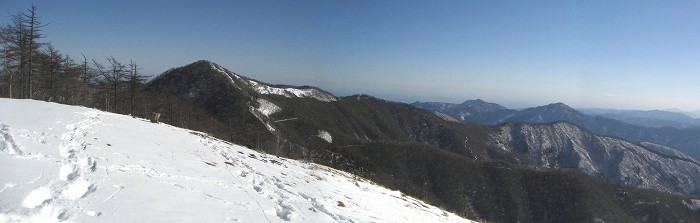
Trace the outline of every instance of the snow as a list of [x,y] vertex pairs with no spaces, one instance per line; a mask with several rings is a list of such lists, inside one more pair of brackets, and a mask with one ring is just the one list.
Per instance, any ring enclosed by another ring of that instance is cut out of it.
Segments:
[[27,100],[0,99],[0,122],[2,128],[0,168],[0,222],[287,222],[471,222],[457,216],[395,191],[388,190],[351,174],[326,167],[282,158],[261,153],[209,137],[205,134],[162,124],[154,124],[145,120],[84,108]]
[[[515,145],[521,143],[528,148],[522,154],[538,164],[548,168],[575,168],[593,176],[599,176],[604,175],[607,181],[658,191],[683,194],[690,194],[698,190],[700,181],[700,165],[693,159],[684,159],[677,156],[660,155],[646,148],[633,143],[615,138],[594,135],[577,126],[559,121],[558,123],[533,125],[526,124],[513,127],[518,124],[507,124],[500,126],[501,131],[491,136],[495,146],[505,150],[517,152]],[[515,139],[515,135],[521,139]]]
[[690,199],[690,201],[689,202],[683,201],[682,202],[687,208],[692,210],[696,210],[700,209],[700,200],[696,199]]
[[79,180],[74,182],[65,189],[62,193],[63,196],[67,199],[72,200],[76,200],[81,198],[94,190],[94,185],[91,183],[87,181],[83,180]]
[[260,111],[252,106],[251,107],[250,105],[249,110],[262,124],[264,124],[267,129],[272,133],[274,133],[276,130],[271,124],[267,122],[263,116],[265,116]]
[[274,87],[257,82],[258,81],[249,80],[248,82],[257,93],[268,95],[279,95],[284,96],[289,98],[293,97],[302,98],[312,98],[320,101],[327,102],[336,101],[337,99],[333,96],[315,89],[308,89],[286,88],[282,88]]
[[259,111],[259,112],[268,117],[273,114],[281,111],[282,109],[273,103],[267,100],[260,98],[258,98],[257,101],[259,104],[258,108],[255,109]]
[[323,130],[319,130],[319,132],[317,136],[329,143],[332,143],[332,137],[329,132]]
[[46,201],[51,200],[52,197],[50,188],[45,187],[40,187],[30,192],[27,196],[22,202],[22,206],[28,208],[34,208],[41,205],[42,204]]
[[209,62],[209,64],[211,67],[211,68],[215,70],[221,74],[227,77],[232,85],[238,89],[241,89],[236,83],[232,77],[232,76],[238,79],[240,79],[241,78],[237,75],[229,71],[222,67],[217,64]]
[[[434,111],[433,113],[442,119],[446,121],[453,122],[459,122],[458,120],[451,116],[444,113],[438,112],[439,111]],[[461,116],[461,119],[464,120],[464,116]]]

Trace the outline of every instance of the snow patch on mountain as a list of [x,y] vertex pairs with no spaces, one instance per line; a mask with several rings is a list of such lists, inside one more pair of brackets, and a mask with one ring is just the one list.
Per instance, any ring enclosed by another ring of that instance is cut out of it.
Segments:
[[337,101],[337,98],[329,94],[320,91],[316,89],[309,89],[287,88],[282,88],[274,87],[264,84],[258,82],[253,80],[249,80],[248,82],[257,93],[268,95],[279,95],[291,98],[295,97],[300,98],[312,98],[321,101],[326,102]]
[[273,103],[267,100],[260,98],[258,98],[257,101],[259,105],[256,109],[261,113],[264,115],[269,117],[269,116],[273,114],[281,111],[282,109]]
[[[354,178],[351,174],[323,166],[295,161],[258,152],[210,137],[205,134],[162,124],[154,124],[146,120],[84,108],[27,100],[0,99],[0,122],[2,126],[0,161],[0,205],[0,222],[57,222],[64,221],[87,222],[355,222],[471,222],[410,197],[378,186],[367,180]],[[9,146],[15,149],[10,153]]]
[[251,114],[252,114],[263,124],[264,124],[267,129],[272,133],[273,133],[277,130],[271,125],[271,123],[267,121],[266,116],[260,111],[252,106],[250,106],[249,110]]
[[686,207],[692,210],[696,210],[700,209],[700,200],[696,199],[690,199],[690,201],[689,202],[683,201],[682,202]]
[[329,143],[332,143],[332,137],[330,133],[326,131],[322,130],[319,130],[319,132],[317,136],[322,139]]
[[237,79],[241,79],[241,77],[232,72],[229,71],[217,64],[210,62],[208,62],[212,69],[227,77],[230,81],[230,83],[238,89],[241,89],[241,87],[237,85],[233,78],[235,77]]
[[[458,122],[460,121],[451,116],[441,112],[435,111],[433,111],[433,113],[442,119],[446,121],[454,122]],[[462,120],[464,120],[463,116],[462,118],[461,116]]]

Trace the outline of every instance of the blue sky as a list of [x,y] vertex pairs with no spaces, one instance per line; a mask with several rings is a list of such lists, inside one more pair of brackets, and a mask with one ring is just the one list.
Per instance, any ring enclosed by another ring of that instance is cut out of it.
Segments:
[[[57,49],[78,59],[81,53],[98,60],[111,55],[123,61],[134,60],[148,74],[158,74],[170,68],[205,59],[218,63],[237,73],[271,83],[318,86],[341,96],[362,93],[402,102],[423,101],[457,102],[478,98],[516,108],[561,102],[577,107],[660,109],[673,107],[700,111],[700,3],[689,1],[352,1],[155,1],[35,1],[43,21],[49,23],[44,32]],[[8,14],[26,10],[32,1],[0,1],[0,8],[5,11],[0,20],[4,25],[10,19]]]

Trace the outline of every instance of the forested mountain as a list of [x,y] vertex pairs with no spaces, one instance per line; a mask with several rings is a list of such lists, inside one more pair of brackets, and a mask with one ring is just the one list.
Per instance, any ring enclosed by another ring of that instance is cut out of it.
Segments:
[[[537,181],[537,187],[555,190],[583,190],[572,194],[613,193],[611,188],[598,180],[632,186],[686,194],[696,192],[693,183],[699,179],[696,161],[669,156],[657,162],[667,169],[634,173],[630,172],[650,163],[636,163],[620,162],[615,160],[627,157],[651,160],[659,158],[659,154],[640,146],[617,139],[596,136],[590,133],[565,136],[558,140],[568,141],[550,148],[552,153],[588,155],[608,150],[622,155],[607,156],[594,165],[600,172],[590,171],[586,172],[584,166],[571,165],[571,161],[542,163],[543,156],[534,158],[532,154],[519,152],[507,146],[537,152],[544,143],[504,139],[521,138],[516,131],[505,131],[503,127],[492,127],[446,120],[435,114],[406,104],[387,101],[365,95],[337,97],[314,87],[298,87],[269,84],[237,74],[209,61],[199,61],[189,65],[172,69],[160,75],[148,84],[148,89],[159,94],[172,95],[199,106],[226,126],[248,126],[241,132],[226,132],[217,134],[231,136],[231,140],[274,154],[315,162],[349,171],[421,198],[471,218],[495,221],[535,220],[542,216],[556,216],[549,220],[568,220],[575,208],[563,200],[572,199],[599,205],[611,205],[618,208],[584,211],[586,218],[603,215],[616,216],[615,212],[626,213],[621,219],[638,219],[639,213],[634,213],[619,201],[599,200],[597,196],[561,197],[561,202],[541,202],[544,197],[530,198],[521,197],[535,189],[520,185],[533,178],[526,177],[516,181],[509,180],[512,171],[517,170],[518,175],[561,180],[561,185],[552,181]],[[488,186],[494,183],[509,189],[516,194],[499,195]],[[549,169],[572,168],[580,169],[593,177]],[[583,147],[565,147],[572,142],[584,141],[597,138]],[[536,214],[506,214],[511,207],[520,211],[529,210]],[[582,181],[601,186],[579,188],[580,184],[572,181]],[[674,180],[689,181],[683,187],[673,187]],[[619,188],[627,193],[648,193],[625,187]],[[552,213],[554,203],[568,207]],[[535,137],[553,137],[561,132],[546,136],[528,132]],[[495,137],[505,134],[511,138]],[[523,206],[509,206],[518,202]],[[580,153],[570,153],[572,148]],[[649,183],[643,179],[655,179]],[[603,138],[607,144],[599,143]],[[493,206],[488,209],[485,202]],[[253,136],[237,138],[241,135]]]
[[516,110],[507,108],[495,103],[486,102],[480,99],[475,100],[467,100],[460,104],[436,102],[421,102],[417,101],[411,104],[413,106],[424,109],[441,112],[449,115],[463,122],[472,122],[484,124],[496,124],[502,122],[518,111]]
[[578,169],[590,175],[611,183],[621,184],[667,192],[689,194],[700,194],[700,162],[670,148],[649,149],[647,144],[636,144],[615,138],[596,135],[580,127],[564,122],[546,124],[509,123],[499,126],[500,131],[492,135],[495,145],[509,151],[524,155],[528,157],[540,166],[559,169],[568,168]]
[[[405,104],[386,101],[366,95],[357,95],[339,98],[319,89],[311,87],[296,87],[268,84],[236,74],[208,61],[199,61],[189,65],[169,70],[148,83],[149,90],[161,94],[171,94],[198,105],[227,125],[236,126],[249,126],[239,133],[230,133],[232,140],[248,140],[243,142],[253,147],[272,148],[287,153],[296,153],[296,147],[317,147],[322,148],[340,146],[351,147],[356,144],[390,141],[404,141],[428,144],[467,156],[485,159],[495,157],[521,164],[522,160],[501,151],[485,147],[477,140],[470,142],[465,138],[485,138],[487,131],[486,127],[475,125],[471,128],[463,128],[462,124],[444,120],[430,112],[415,108]],[[318,136],[327,134],[331,141]]]
[[[645,127],[631,124],[621,121],[597,115],[595,116],[584,114],[562,103],[556,103],[547,105],[529,108],[518,111],[516,110],[504,109],[493,112],[475,113],[471,115],[469,119],[463,119],[467,121],[491,125],[496,125],[509,122],[547,123],[561,121],[572,123],[587,129],[597,134],[622,138],[634,142],[649,142],[669,146],[680,150],[696,159],[700,159],[700,128],[696,127],[681,128],[667,127]],[[450,111],[438,109],[437,111],[448,114],[456,118],[461,114],[460,111]],[[414,103],[413,106],[420,106],[423,104]],[[463,110],[465,111],[474,112],[470,110]]]

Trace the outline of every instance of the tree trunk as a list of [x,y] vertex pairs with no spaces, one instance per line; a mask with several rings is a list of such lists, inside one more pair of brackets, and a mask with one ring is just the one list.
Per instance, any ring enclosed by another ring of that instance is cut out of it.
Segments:
[[13,81],[14,72],[9,70],[9,63],[8,50],[6,47],[4,50],[4,60],[3,58],[4,64],[4,69],[8,74],[8,79],[9,77],[8,84],[8,98],[13,98],[13,94],[12,90],[14,79]]

